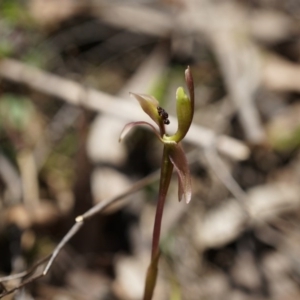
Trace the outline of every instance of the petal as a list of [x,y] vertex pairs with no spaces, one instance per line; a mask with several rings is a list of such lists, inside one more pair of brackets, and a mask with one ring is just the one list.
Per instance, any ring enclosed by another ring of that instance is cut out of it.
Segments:
[[143,121],[139,121],[137,122],[133,122],[126,124],[121,133],[119,139],[119,141],[120,143],[133,127],[141,125],[146,125],[151,127],[153,131],[159,139],[159,140],[163,142],[163,141],[159,133],[153,125],[147,122]]
[[180,202],[183,197],[185,199],[186,203],[189,203],[191,199],[192,194],[191,177],[190,172],[185,154],[180,144],[172,144],[174,145],[170,145],[169,154],[170,159],[173,164],[178,176],[179,184],[178,194],[179,196],[179,200]]
[[151,119],[158,125],[160,126],[162,121],[161,117],[159,116],[157,108],[159,107],[159,103],[157,99],[152,96],[141,94],[129,93],[133,96],[139,101],[140,105],[146,114],[148,114]]
[[191,102],[193,111],[194,109],[194,86],[193,77],[189,65],[185,71],[185,78],[186,84],[188,88]]

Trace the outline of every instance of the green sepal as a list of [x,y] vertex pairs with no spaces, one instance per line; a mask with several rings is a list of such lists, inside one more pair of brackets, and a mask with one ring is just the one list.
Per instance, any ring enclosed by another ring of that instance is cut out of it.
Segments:
[[178,127],[177,131],[170,139],[174,141],[179,142],[184,138],[188,131],[192,121],[193,117],[193,108],[192,103],[190,99],[185,93],[184,89],[180,86],[177,90],[176,94],[177,114],[178,123]]
[[133,97],[135,97],[138,101],[141,107],[148,116],[159,126],[159,131],[160,129],[161,136],[165,133],[165,129],[164,125],[163,120],[159,114],[158,111],[159,104],[158,100],[154,97],[149,95],[142,94],[130,93]]

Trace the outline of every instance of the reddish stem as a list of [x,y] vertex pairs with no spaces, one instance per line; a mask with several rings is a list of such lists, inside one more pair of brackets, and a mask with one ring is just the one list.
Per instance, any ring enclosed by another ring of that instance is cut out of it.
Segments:
[[159,196],[157,205],[153,233],[152,246],[152,250],[151,261],[153,261],[157,256],[159,252],[159,243],[160,239],[161,225],[165,201],[170,182],[173,170],[173,165],[169,158],[168,150],[168,146],[165,144],[163,153],[161,171],[159,191]]

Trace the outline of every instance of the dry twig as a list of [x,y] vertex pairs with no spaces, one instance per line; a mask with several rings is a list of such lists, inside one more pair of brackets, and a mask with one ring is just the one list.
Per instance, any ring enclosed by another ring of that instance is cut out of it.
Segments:
[[[84,222],[93,217],[111,205],[127,197],[133,193],[139,190],[145,186],[158,179],[159,175],[159,171],[157,171],[142,179],[136,183],[127,190],[121,194],[106,201],[101,202],[96,205],[87,211],[83,215],[76,217],[76,222],[67,233],[61,241],[55,248],[51,255],[36,264],[29,270],[13,275],[0,278],[0,283],[2,283],[2,293],[0,293],[0,298],[12,293],[18,289],[46,275],[49,271],[54,261],[59,254],[61,250],[69,241],[79,230],[84,224]],[[10,289],[6,289],[3,283],[9,281],[21,278],[25,280],[16,286]],[[47,261],[47,263],[42,272],[28,279],[25,278],[30,275],[40,266]]]

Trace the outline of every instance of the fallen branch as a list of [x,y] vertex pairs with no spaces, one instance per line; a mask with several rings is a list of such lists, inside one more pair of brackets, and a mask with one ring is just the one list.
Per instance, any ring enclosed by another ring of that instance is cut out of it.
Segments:
[[[142,179],[129,188],[129,189],[117,196],[107,200],[99,203],[87,211],[82,215],[78,216],[75,223],[49,256],[45,258],[26,271],[22,272],[12,275],[0,278],[0,288],[3,290],[0,290],[0,298],[12,293],[17,290],[26,285],[46,275],[49,271],[52,265],[56,258],[59,254],[62,249],[79,230],[83,226],[85,221],[93,217],[111,205],[125,198],[149,184],[158,179],[159,175],[159,171],[157,171]],[[18,284],[14,287],[7,290],[3,283],[17,279],[23,279],[25,280]],[[46,263],[41,272],[29,278],[25,279],[27,277],[34,273],[38,267],[45,263]]]
[[298,184],[290,183],[276,182],[255,187],[247,192],[247,201],[246,203],[248,215],[246,215],[243,207],[234,199],[228,199],[216,208],[206,212],[202,218],[198,218],[196,222],[192,225],[193,231],[192,235],[195,239],[195,242],[198,248],[204,250],[204,249],[221,247],[232,241],[236,238],[247,228],[251,226],[258,226],[270,221],[283,213],[294,211],[299,209],[300,205],[300,200],[299,196],[300,192]]

